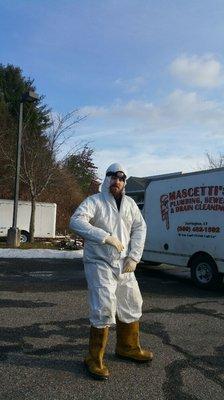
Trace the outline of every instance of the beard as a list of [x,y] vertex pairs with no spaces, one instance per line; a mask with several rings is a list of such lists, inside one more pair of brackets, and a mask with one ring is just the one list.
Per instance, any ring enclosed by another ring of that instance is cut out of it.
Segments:
[[119,187],[115,185],[111,185],[113,186],[110,186],[110,193],[116,198],[118,198],[122,196],[123,188],[119,188]]

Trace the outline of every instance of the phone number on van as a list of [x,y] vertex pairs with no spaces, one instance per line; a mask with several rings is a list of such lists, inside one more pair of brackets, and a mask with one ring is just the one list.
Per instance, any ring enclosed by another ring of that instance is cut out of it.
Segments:
[[189,227],[191,226],[178,226],[177,229],[178,232],[204,232],[215,233],[219,233],[220,231],[220,227],[216,227],[198,226]]

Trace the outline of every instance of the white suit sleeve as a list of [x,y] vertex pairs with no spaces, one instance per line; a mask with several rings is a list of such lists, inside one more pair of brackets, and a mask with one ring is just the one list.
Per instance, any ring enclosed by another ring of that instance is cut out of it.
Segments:
[[96,211],[96,205],[94,201],[89,197],[84,200],[76,210],[72,216],[70,220],[70,224],[69,225],[70,229],[82,237],[87,240],[93,241],[100,244],[103,244],[105,240],[109,233],[100,228],[93,226],[90,222],[94,216]]
[[146,235],[146,224],[144,220],[140,211],[136,204],[136,210],[135,215],[132,226],[130,238],[130,251],[128,255],[130,257],[138,263],[141,259],[144,247]]

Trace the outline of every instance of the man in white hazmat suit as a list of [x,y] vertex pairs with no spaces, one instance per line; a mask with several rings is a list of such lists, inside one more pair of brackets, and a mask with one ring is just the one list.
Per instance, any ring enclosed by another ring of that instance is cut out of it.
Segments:
[[124,194],[126,175],[125,169],[120,164],[114,163],[107,169],[101,192],[91,196],[84,200],[72,216],[69,227],[85,239],[84,252],[84,267],[89,290],[90,318],[91,327],[90,329],[89,354],[84,361],[86,366],[93,377],[99,379],[107,379],[109,375],[108,369],[104,363],[103,358],[108,337],[109,326],[116,323],[117,336],[116,355],[120,357],[127,358],[140,362],[151,361],[154,354],[150,351],[141,349],[139,341],[139,320],[142,314],[142,297],[134,273],[137,263],[141,260],[146,234],[146,225],[134,200]]

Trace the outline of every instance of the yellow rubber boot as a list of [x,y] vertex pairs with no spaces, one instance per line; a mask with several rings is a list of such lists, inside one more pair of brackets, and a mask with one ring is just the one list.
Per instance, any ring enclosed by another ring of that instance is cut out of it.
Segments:
[[86,367],[87,367],[88,371],[94,379],[102,380],[106,380],[109,376],[109,371],[105,364],[103,363],[103,359],[108,338],[109,327],[101,328],[96,328],[92,326],[90,327],[89,350],[89,355],[85,358],[84,362]]
[[116,324],[117,339],[117,343],[115,353],[119,357],[133,360],[137,362],[147,362],[153,360],[153,354],[151,351],[142,349],[140,345],[139,338],[139,321],[134,322],[130,323],[124,323],[117,319]]

